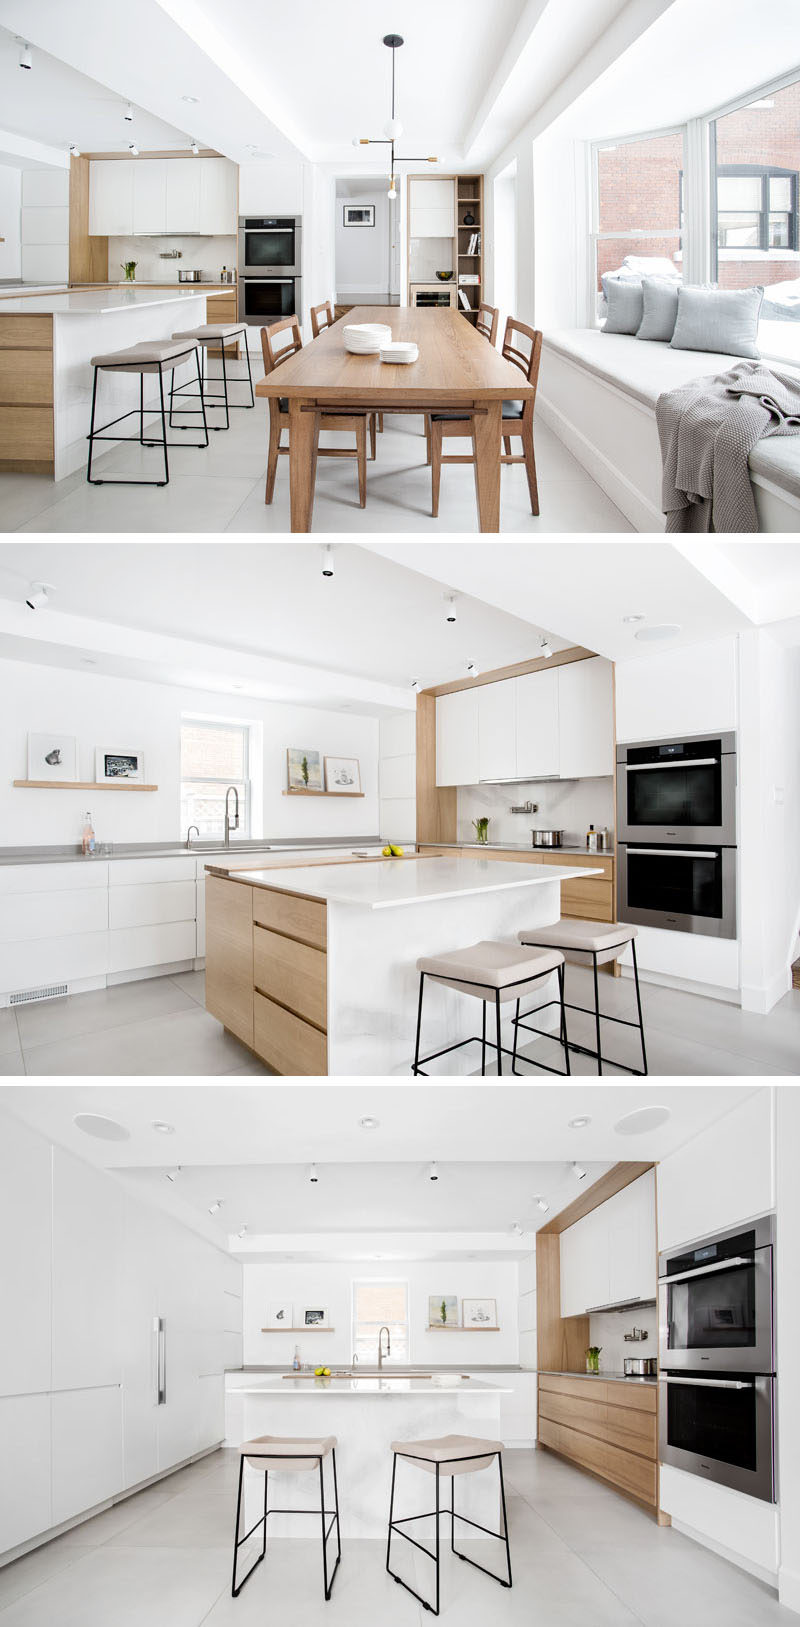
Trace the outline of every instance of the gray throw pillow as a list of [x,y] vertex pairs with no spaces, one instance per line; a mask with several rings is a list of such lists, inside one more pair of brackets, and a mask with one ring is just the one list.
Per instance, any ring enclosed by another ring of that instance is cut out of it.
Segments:
[[642,283],[640,278],[604,276],[602,282],[608,308],[608,315],[602,331],[608,333],[635,335],[642,321],[643,311]]
[[643,318],[637,333],[637,339],[664,342],[672,341],[678,310],[680,283],[677,278],[661,276],[643,277],[642,285],[643,301]]
[[679,293],[678,314],[671,344],[673,348],[723,353],[750,359],[761,359],[757,343],[759,317],[764,294],[764,287],[759,285],[745,290],[724,290],[682,286]]

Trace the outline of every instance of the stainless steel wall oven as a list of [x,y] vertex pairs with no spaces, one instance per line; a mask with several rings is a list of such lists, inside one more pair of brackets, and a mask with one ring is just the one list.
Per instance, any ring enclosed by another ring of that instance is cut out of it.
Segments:
[[301,272],[301,240],[302,234],[301,217],[239,217],[239,277],[270,274],[299,276]]
[[249,277],[238,280],[238,319],[251,325],[264,326],[290,316],[300,313],[300,297],[301,279],[293,277]]
[[736,938],[736,848],[692,848],[664,845],[659,847],[620,843],[618,852],[620,917],[624,921],[674,930],[727,938]]

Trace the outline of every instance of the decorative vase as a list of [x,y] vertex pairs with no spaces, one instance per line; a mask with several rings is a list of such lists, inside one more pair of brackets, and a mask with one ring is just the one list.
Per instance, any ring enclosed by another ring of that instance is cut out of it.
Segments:
[[482,816],[472,822],[476,833],[476,840],[479,845],[487,845],[488,839],[489,816]]
[[475,224],[475,216],[469,211],[464,215],[463,224],[466,226],[471,226]]
[[587,1374],[595,1375],[599,1374],[599,1351],[595,1352],[586,1352],[586,1370]]

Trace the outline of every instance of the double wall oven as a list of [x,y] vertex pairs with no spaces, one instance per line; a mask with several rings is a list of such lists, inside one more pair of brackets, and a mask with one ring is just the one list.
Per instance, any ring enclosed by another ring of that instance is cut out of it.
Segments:
[[775,1369],[773,1294],[774,1216],[768,1215],[743,1226],[659,1255],[660,1461],[769,1502],[775,1501],[774,1439]]
[[736,938],[736,740],[732,731],[715,735],[619,746],[617,756],[618,853],[621,919],[635,923],[726,938]]
[[301,253],[302,231],[301,216],[261,216],[239,218],[239,253],[238,318],[248,324],[261,326],[301,312]]

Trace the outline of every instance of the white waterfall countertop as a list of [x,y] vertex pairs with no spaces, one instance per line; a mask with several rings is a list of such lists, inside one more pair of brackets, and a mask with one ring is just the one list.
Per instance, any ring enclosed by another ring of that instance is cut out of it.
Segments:
[[394,1398],[405,1396],[441,1396],[442,1392],[479,1393],[497,1395],[514,1393],[509,1387],[455,1374],[404,1376],[388,1374],[380,1377],[340,1377],[320,1378],[310,1375],[287,1378],[276,1377],[245,1385],[236,1385],[236,1396],[266,1396],[283,1399],[298,1395],[307,1401],[330,1395],[340,1397],[390,1396]]
[[521,888],[552,887],[564,880],[602,874],[602,868],[503,863],[487,859],[433,856],[369,861],[287,869],[228,869],[223,865],[207,865],[206,869],[246,884],[335,903],[359,905],[372,911],[409,905],[429,903],[480,894],[517,891]]
[[212,298],[225,292],[222,288],[215,289],[201,284],[186,284],[174,289],[161,289],[141,287],[106,288],[96,291],[71,291],[13,298],[3,298],[0,304],[0,316],[21,315],[89,316],[140,309],[144,307],[173,304],[200,297]]

